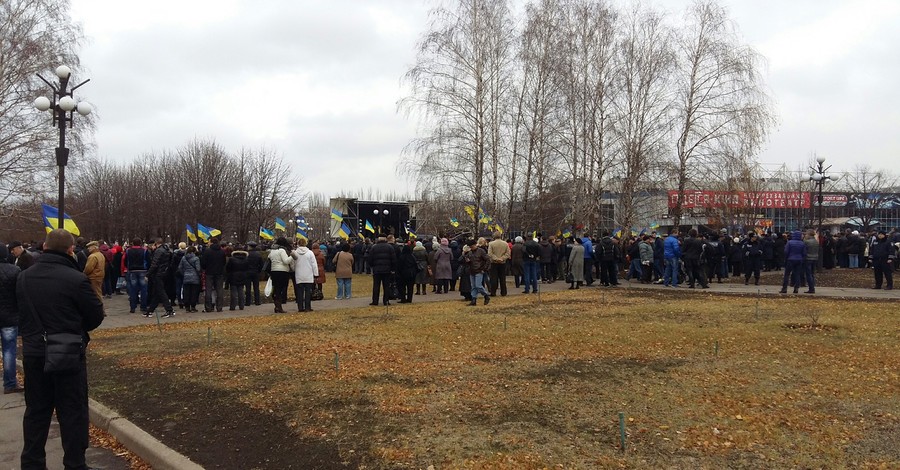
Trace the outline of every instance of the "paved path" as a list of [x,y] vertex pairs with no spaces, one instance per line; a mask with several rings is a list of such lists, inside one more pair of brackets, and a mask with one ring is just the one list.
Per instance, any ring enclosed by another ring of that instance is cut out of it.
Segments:
[[[24,397],[21,393],[0,396],[0,466],[0,470],[18,469],[18,458],[22,445],[21,423],[24,410]],[[156,323],[157,319],[129,313],[127,296],[121,295],[106,300],[107,317],[101,326],[104,329],[116,328]],[[259,306],[250,306],[242,310],[207,313],[185,313],[179,310],[175,317],[158,320],[162,322],[174,322],[216,320],[241,317],[271,315],[274,309],[272,303]],[[745,286],[742,282],[712,283],[710,289],[688,289],[683,285],[678,291],[691,292],[776,296],[786,296],[778,293],[780,286],[769,285],[755,286]],[[862,298],[877,300],[900,300],[900,290],[893,291],[850,288],[826,288],[818,288],[816,295],[798,294],[807,297]],[[383,307],[369,307],[371,283],[364,278],[362,282],[354,282],[354,289],[358,296],[348,300],[338,300],[330,299],[314,302],[313,306],[316,311],[350,308],[383,309]],[[128,468],[125,462],[106,449],[92,449],[88,450],[88,463],[107,470]],[[55,422],[47,446],[49,468],[61,468],[62,452],[57,426]],[[462,309],[465,305],[457,291],[446,294],[432,294],[414,296],[414,303],[445,301],[457,301]],[[659,285],[649,285],[636,282],[621,281],[616,289],[633,290],[675,290]],[[558,281],[551,284],[540,284],[541,292],[555,292],[568,289],[568,284]],[[509,282],[509,296],[520,296],[524,295]],[[296,303],[289,303],[284,307],[288,312],[295,311]],[[586,291],[607,289],[596,284]],[[780,276],[782,273],[765,273],[766,276]]]

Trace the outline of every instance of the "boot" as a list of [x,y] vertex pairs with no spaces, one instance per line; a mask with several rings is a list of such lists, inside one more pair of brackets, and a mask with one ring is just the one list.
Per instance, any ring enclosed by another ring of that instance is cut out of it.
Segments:
[[755,278],[755,283],[754,283],[757,287],[759,284],[759,278]]
[[469,306],[476,306],[477,304],[477,298],[473,298],[469,303]]
[[490,301],[490,297],[488,296],[484,296],[484,305],[486,306],[488,305]]
[[571,282],[573,283],[570,283],[570,287],[569,288],[570,290],[574,290],[575,288],[575,282]]
[[577,281],[576,284],[575,290],[580,289],[581,285],[582,285],[582,281]]
[[285,313],[285,312],[282,308],[282,303],[280,299],[274,299],[275,307],[274,311],[276,312],[274,313]]

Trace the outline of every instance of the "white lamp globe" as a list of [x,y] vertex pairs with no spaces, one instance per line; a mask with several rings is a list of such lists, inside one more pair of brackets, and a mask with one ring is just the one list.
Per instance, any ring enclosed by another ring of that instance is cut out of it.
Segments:
[[812,180],[817,182],[823,180],[823,175],[817,173],[812,175]]
[[373,215],[377,215],[379,214],[379,210],[378,209],[374,209],[373,211]]
[[58,103],[61,109],[67,112],[74,110],[76,106],[76,101],[70,96],[63,96]]
[[83,116],[85,116],[89,115],[92,111],[92,106],[89,102],[82,101],[77,104],[76,109],[79,114]]
[[383,211],[384,215],[388,215],[389,213],[390,212],[386,209]]
[[820,156],[816,158],[816,161],[821,164],[822,163],[825,161],[825,158],[821,156]]
[[68,67],[64,65],[57,67],[56,71],[55,71],[57,76],[61,79],[65,79],[69,77],[71,73],[71,69]]
[[842,175],[836,174],[832,176],[829,176],[829,180],[830,179],[835,182],[840,180]]
[[34,100],[34,107],[40,111],[46,111],[50,109],[51,103],[48,98],[44,96],[40,96]]

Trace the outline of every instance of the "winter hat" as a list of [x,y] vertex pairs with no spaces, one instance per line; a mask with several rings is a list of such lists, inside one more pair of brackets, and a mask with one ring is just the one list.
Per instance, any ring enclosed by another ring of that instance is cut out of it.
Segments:
[[733,242],[736,243],[740,243],[740,238],[738,237],[734,237]]
[[851,232],[851,235],[859,235],[859,232],[855,230]]
[[448,246],[449,244],[449,240],[446,238],[441,238],[440,243],[443,246]]
[[92,241],[88,243],[87,243],[86,247],[88,248],[93,247],[99,247],[99,242],[97,241]]
[[420,247],[424,248],[423,243],[420,241],[416,241],[415,245],[417,246],[415,247]]
[[524,239],[520,236],[517,236],[515,239],[515,243],[524,243]]

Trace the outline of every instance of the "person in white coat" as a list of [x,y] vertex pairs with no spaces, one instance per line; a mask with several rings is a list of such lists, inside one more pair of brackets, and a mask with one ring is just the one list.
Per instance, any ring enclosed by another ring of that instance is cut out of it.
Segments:
[[291,264],[293,261],[292,256],[289,254],[291,247],[288,241],[283,237],[279,237],[271,248],[268,256],[270,269],[269,273],[273,286],[273,298],[275,306],[274,313],[286,313],[283,309],[283,304],[287,302],[287,289],[290,279]]
[[294,261],[295,287],[295,293],[298,306],[298,312],[308,312],[313,310],[311,307],[311,297],[315,279],[319,274],[317,261],[313,252],[307,248],[307,241],[301,238],[298,242],[298,247],[292,254]]

